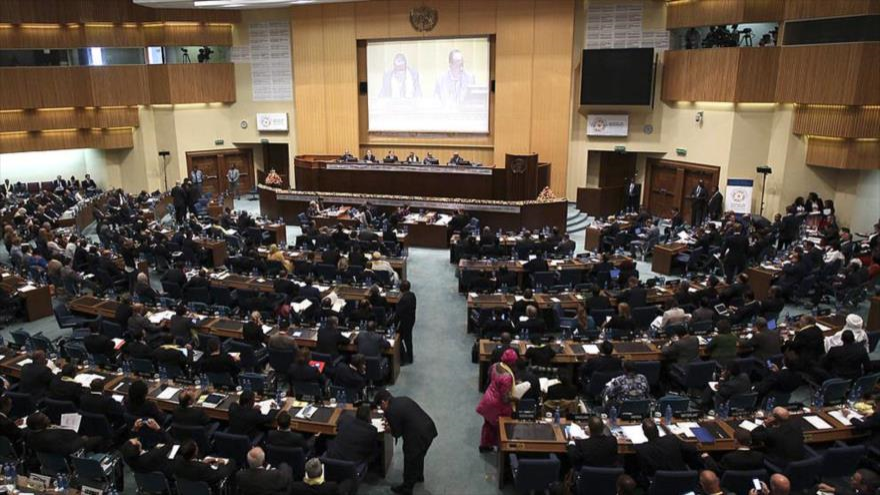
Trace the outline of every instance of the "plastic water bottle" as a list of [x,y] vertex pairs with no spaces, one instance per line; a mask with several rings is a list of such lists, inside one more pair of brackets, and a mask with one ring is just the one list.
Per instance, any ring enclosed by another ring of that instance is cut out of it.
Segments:
[[129,376],[131,372],[131,365],[129,360],[123,360],[122,365],[123,374],[126,376]]
[[202,391],[206,390],[209,386],[209,382],[206,374],[202,373],[200,376],[201,387]]
[[84,365],[86,369],[91,369],[92,365],[94,361],[91,354],[87,354],[86,357]]
[[165,383],[167,381],[168,377],[167,370],[165,366],[164,365],[159,367],[159,373],[160,381],[161,383]]
[[284,399],[283,392],[281,387],[276,387],[275,400],[275,401],[279,408],[281,407]]
[[241,381],[242,386],[243,390],[248,391],[248,392],[252,390],[252,384],[251,380],[247,378],[243,378]]
[[664,412],[665,421],[667,425],[671,425],[672,423],[673,415],[672,411],[671,406],[672,405],[668,404],[667,405]]
[[556,425],[560,424],[560,410],[557,406],[554,412],[553,420]]
[[765,409],[767,413],[769,413],[773,411],[775,401],[773,396],[769,396],[766,401],[765,404]]
[[862,391],[861,387],[854,387],[850,395],[849,400],[849,404],[848,404],[850,408],[854,408],[855,404],[859,401],[862,395]]
[[612,426],[616,426],[617,422],[617,417],[618,411],[615,405],[610,408],[608,419],[609,417],[609,424]]
[[17,473],[16,464],[12,462],[8,464],[8,470],[7,479],[12,480],[14,484],[17,477]]
[[814,395],[814,399],[813,404],[815,408],[822,408],[824,404],[824,398],[822,393],[821,390],[817,390],[815,394]]
[[719,407],[719,417],[722,419],[727,419],[729,416],[729,403],[725,401]]

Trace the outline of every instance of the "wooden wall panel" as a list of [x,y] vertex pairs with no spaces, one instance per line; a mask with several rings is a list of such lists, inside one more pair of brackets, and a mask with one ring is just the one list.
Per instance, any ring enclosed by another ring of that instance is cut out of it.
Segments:
[[144,46],[166,46],[209,45],[232,46],[232,25],[201,24],[191,25],[165,24],[151,25],[144,25]]
[[157,9],[136,5],[130,0],[3,0],[3,7],[0,11],[0,23],[64,23],[87,22],[142,22],[159,21],[233,23],[240,22],[241,16],[240,11],[225,9],[208,10],[204,9]]
[[880,137],[880,107],[876,106],[866,107],[798,105],[795,109],[792,133],[800,135],[805,135],[856,138],[875,138]]
[[[416,37],[422,36],[422,34],[414,30],[411,25],[409,18],[409,11],[421,3],[417,4],[408,0],[388,0],[388,36],[391,38]],[[438,15],[438,25],[441,22]]]
[[137,107],[129,107],[99,108],[74,108],[23,110],[10,110],[0,112],[0,132],[33,131],[52,129],[80,129],[122,127],[136,127],[139,123]]
[[89,68],[91,82],[92,100],[94,106],[104,106],[137,105],[149,101],[149,88],[146,73],[147,66],[141,65],[134,65],[130,66],[119,66],[93,67]]
[[0,78],[3,82],[3,89],[0,93],[0,110],[7,109],[61,107],[84,106],[92,106],[92,96],[89,69],[85,67],[34,67],[30,68],[0,68]]
[[[378,39],[389,37],[388,24],[389,20],[388,13],[388,0],[375,0],[368,2],[360,2],[355,4],[356,26],[356,35],[357,39]],[[294,10],[295,14],[298,10]]]
[[532,99],[533,58],[535,7],[534,0],[509,0],[498,6],[497,21],[495,70],[496,75],[495,118],[495,165],[505,164],[505,153],[518,154],[526,154],[532,151],[530,144],[531,128]]
[[742,14],[744,0],[693,0],[682,2],[675,2],[667,5],[667,29],[674,29],[686,27],[737,23]]
[[752,49],[745,48],[739,50],[739,58],[736,76],[735,102],[775,102],[775,86],[778,70],[779,60],[781,49],[777,47],[763,47]]
[[807,144],[806,164],[810,165],[840,169],[857,170],[880,170],[880,140],[865,140],[809,138]]
[[735,97],[736,85],[736,78],[740,48],[717,48],[709,50],[694,50],[689,54],[688,69],[690,83],[693,89],[691,96],[693,101],[733,101]]
[[878,61],[878,49],[880,43],[844,43],[831,45],[783,46],[780,58],[776,92],[776,101],[787,102],[825,104],[863,105],[880,103],[880,86],[875,65],[869,67],[864,64]]
[[62,24],[38,26],[28,25],[6,25],[0,28],[0,44],[4,49],[27,48],[52,48],[59,49],[97,46],[106,47],[132,47],[194,45],[211,45],[232,46],[232,26],[223,24],[173,24],[157,23],[143,24],[125,23],[123,24],[86,24],[66,25]]
[[326,131],[326,149],[332,150],[356,149],[358,145],[358,120],[354,114],[358,106],[357,50],[355,34],[354,4],[328,4],[323,7],[323,22],[334,26],[333,36],[323,36],[324,50],[324,73],[326,116],[339,116],[328,120],[328,127]]
[[146,68],[147,83],[149,88],[149,96],[148,101],[151,103],[170,103],[172,99],[170,79],[170,65],[148,65]]
[[663,54],[662,81],[661,88],[661,99],[664,101],[692,101],[692,94],[690,82],[691,77],[688,71],[688,61],[689,53],[685,50],[666,50]]
[[211,64],[176,64],[168,65],[169,82],[171,101],[157,103],[174,103],[235,102],[235,80],[233,64]]
[[95,148],[100,149],[117,149],[133,147],[133,136],[130,128],[119,129],[65,130],[37,132],[20,132],[0,133],[0,153],[5,153],[31,151],[41,151],[63,149]]
[[491,34],[496,32],[496,14],[498,6],[498,0],[482,0],[478,2],[463,0],[460,3],[459,18],[459,34],[463,35],[486,34]]
[[324,62],[324,26],[320,4],[292,8],[292,45],[294,84],[295,111],[297,142],[297,152],[301,154],[321,154],[329,152],[326,145],[327,120],[325,99]]
[[[542,15],[535,17],[534,28],[533,77],[539,77],[539,83],[532,83],[531,142],[531,151],[538,153],[541,161],[553,164],[565,163],[567,159],[570,121],[555,118],[559,115],[571,111],[571,94],[572,50],[560,50],[560,46],[572,46],[570,41],[573,37],[575,4],[573,0],[558,0],[547,4],[536,3],[536,8],[542,9]],[[566,171],[564,167],[551,167],[550,187],[555,191],[566,191]]]
[[868,14],[880,14],[880,0],[785,0],[784,20],[788,20]]
[[[425,0],[424,4],[430,7],[436,8],[438,12],[438,23],[432,31],[421,33],[423,37],[457,36],[460,32],[460,4],[459,0]],[[408,17],[409,9],[407,12],[407,24],[410,24]]]
[[783,0],[745,0],[745,4],[743,8],[743,14],[740,23],[762,22],[773,21],[779,21],[783,19],[785,6]]

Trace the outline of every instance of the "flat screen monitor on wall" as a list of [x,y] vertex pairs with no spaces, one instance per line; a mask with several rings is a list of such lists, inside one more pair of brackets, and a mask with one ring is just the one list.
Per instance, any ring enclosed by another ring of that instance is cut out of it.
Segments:
[[581,105],[651,105],[654,68],[654,48],[629,48],[627,49],[592,49],[583,51],[581,88]]
[[367,42],[367,62],[368,126],[370,132],[489,133],[490,42],[488,38],[442,39]]

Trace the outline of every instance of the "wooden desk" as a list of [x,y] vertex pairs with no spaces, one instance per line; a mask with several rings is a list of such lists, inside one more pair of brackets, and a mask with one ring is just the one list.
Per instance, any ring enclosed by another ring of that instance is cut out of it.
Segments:
[[227,248],[225,240],[218,240],[203,238],[198,238],[197,243],[209,252],[212,266],[217,267],[225,265],[228,254],[227,253]]
[[[563,428],[570,422],[564,419],[558,425],[542,421],[532,422],[520,421],[502,416],[499,420],[499,447],[497,459],[499,489],[503,488],[506,480],[508,457],[510,453],[548,453],[565,454],[567,440]],[[735,450],[737,447],[733,439],[735,431],[744,418],[753,420],[754,416],[726,420],[705,418],[687,421],[697,423],[715,436],[713,443],[702,443],[693,438],[679,435],[679,439],[694,446],[700,452],[723,452]],[[799,414],[792,414],[790,421],[799,421],[803,429],[805,443],[826,443],[849,440],[867,435],[856,433],[854,429],[837,421],[828,413],[838,408],[826,408],[815,414],[831,426],[831,429],[821,430],[816,429]],[[616,428],[611,431],[618,439],[618,452],[623,455],[635,453],[634,444]],[[673,434],[665,424],[661,423],[660,427],[669,435]],[[586,423],[576,422],[581,428],[586,428]]]
[[[25,311],[26,317],[28,321],[34,321],[48,316],[52,316],[53,312],[50,289],[48,285],[42,285],[28,284],[27,280],[17,275],[5,274],[0,274],[3,278],[0,282],[0,287],[10,294],[17,291],[24,301]],[[35,287],[25,290],[21,290],[26,287]]]
[[757,301],[761,301],[766,300],[769,294],[769,290],[780,271],[768,269],[760,266],[757,266],[748,268],[745,273],[749,276],[749,285]]
[[[321,251],[308,251],[296,249],[297,250],[288,250],[282,251],[286,260],[293,262],[303,261],[307,260],[308,253],[312,253],[314,257],[314,263],[318,264],[323,262]],[[385,257],[384,255],[382,259],[388,261],[391,266],[400,277],[401,280],[407,280],[407,256],[395,257]],[[260,247],[257,251],[260,256],[264,257],[268,256],[268,248]]]
[[652,258],[652,271],[660,274],[671,275],[675,257],[688,248],[687,244],[679,243],[671,244],[659,244],[654,247]]
[[[223,338],[232,338],[238,340],[243,340],[244,321],[229,318],[208,316],[199,318],[196,325],[197,331]],[[103,299],[92,296],[82,296],[72,300],[69,304],[70,311],[92,316],[102,316],[106,318],[113,318],[119,303],[115,301]],[[401,365],[401,343],[399,338],[389,339],[391,346],[383,352],[390,365],[389,383],[394,384],[399,377]],[[312,348],[317,347],[317,329],[308,327],[294,327],[288,329],[287,334],[295,339],[298,346]],[[352,353],[358,352],[354,341],[357,333],[352,331],[349,343],[338,346],[341,352]],[[281,330],[274,324],[267,335],[271,336],[276,334]]]
[[407,232],[411,245],[421,247],[446,249],[448,245],[448,231],[447,226],[441,225],[422,223],[404,223],[403,225],[407,228]]

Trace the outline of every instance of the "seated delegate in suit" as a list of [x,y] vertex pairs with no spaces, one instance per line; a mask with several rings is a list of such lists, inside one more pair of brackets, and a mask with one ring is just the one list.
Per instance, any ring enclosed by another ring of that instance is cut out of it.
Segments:
[[469,164],[469,162],[460,156],[458,152],[454,151],[448,162],[448,165],[456,166]]
[[660,437],[658,427],[651,418],[647,418],[642,421],[642,430],[648,441],[635,447],[641,474],[647,477],[653,476],[658,470],[679,471],[687,470],[689,465],[695,462],[697,452],[694,446],[682,441],[675,435],[668,435]]
[[115,344],[113,340],[105,335],[101,334],[98,325],[94,325],[90,327],[90,334],[83,339],[83,343],[88,353],[94,355],[104,356],[108,361],[113,362],[115,359]]
[[255,495],[287,495],[292,481],[292,469],[288,464],[284,463],[276,467],[265,466],[265,452],[259,447],[253,447],[247,454],[248,469],[240,470],[236,476],[237,485],[240,492]]
[[252,438],[256,437],[261,429],[270,425],[274,417],[274,414],[263,415],[259,409],[255,407],[255,394],[251,391],[243,391],[240,396],[238,404],[232,404],[229,411],[229,425],[227,429],[227,433],[242,435],[246,435]]
[[76,373],[76,366],[72,364],[66,364],[58,375],[54,376],[48,390],[47,397],[51,399],[63,401],[69,401],[78,404],[82,389],[81,385],[74,380]]
[[19,444],[23,437],[22,431],[18,426],[10,417],[12,409],[12,399],[8,396],[0,396],[0,436],[6,437],[17,449],[20,453]]
[[525,317],[521,317],[516,324],[516,328],[519,333],[527,331],[534,335],[540,335],[547,332],[547,325],[544,319],[538,316],[538,311],[537,307],[531,305],[526,307],[526,313]]
[[822,364],[825,370],[829,372],[832,377],[837,377],[852,380],[859,378],[871,367],[871,361],[864,345],[860,342],[856,342],[853,332],[849,330],[845,330],[841,335],[842,345],[831,347],[822,359]]
[[759,451],[751,450],[752,438],[750,431],[740,428],[736,428],[734,435],[735,444],[737,448],[735,451],[724,454],[721,458],[720,462],[716,462],[714,458],[707,453],[700,454],[707,469],[710,469],[719,474],[729,470],[738,471],[744,471],[764,469],[764,454]]
[[79,399],[79,407],[80,411],[94,414],[99,414],[105,416],[113,427],[121,426],[123,422],[123,409],[121,404],[103,391],[106,383],[104,379],[94,379],[89,386],[89,391],[82,394]]
[[[351,359],[349,363],[342,361],[335,366],[332,378],[333,385],[360,392],[364,390],[367,384],[365,376],[366,368],[366,363],[363,355],[355,354]],[[354,396],[347,399],[354,401]]]
[[152,419],[161,424],[165,423],[166,415],[158,407],[154,402],[147,400],[148,387],[143,380],[138,379],[130,385],[128,395],[124,398],[123,405],[127,414],[141,419],[148,418]]
[[742,345],[748,349],[751,349],[751,356],[756,358],[763,362],[781,353],[781,343],[777,332],[769,330],[767,326],[767,322],[764,318],[758,317],[755,322],[753,334],[751,338],[741,341]]
[[31,451],[36,452],[62,455],[67,456],[82,449],[89,451],[93,450],[103,439],[99,437],[93,437],[81,436],[73,430],[52,426],[49,417],[40,411],[28,416],[27,421],[26,444]]
[[385,163],[399,163],[399,159],[397,155],[391,150],[390,149],[382,161]]
[[340,418],[335,439],[329,443],[326,456],[333,459],[355,462],[360,464],[368,461],[376,454],[378,438],[378,431],[371,421],[371,407],[367,404],[360,404],[354,416],[346,415]]
[[430,165],[439,165],[439,161],[440,160],[435,157],[429,152],[428,152],[422,161],[423,164]]
[[353,155],[351,154],[349,150],[346,150],[339,159],[338,161],[346,162],[357,161],[357,158]]
[[311,358],[311,351],[307,348],[303,347],[297,351],[297,355],[294,361],[287,370],[288,379],[295,387],[297,383],[313,383],[323,387],[326,381],[319,368],[315,367],[310,364]]
[[617,465],[618,459],[618,446],[616,437],[605,434],[605,424],[599,416],[591,416],[587,422],[589,433],[589,438],[569,441],[567,449],[572,466],[577,472],[582,466],[596,467],[613,467]]
[[582,383],[587,383],[594,372],[614,372],[623,371],[622,359],[613,355],[614,347],[612,342],[605,340],[598,345],[600,354],[594,358],[586,360],[579,368],[578,375]]
[[419,158],[414,152],[410,152],[405,159],[405,163],[410,164],[416,164],[420,163],[420,159]]
[[119,451],[126,465],[135,473],[142,474],[156,472],[162,472],[168,480],[172,479],[174,461],[167,458],[173,446],[171,442],[160,447],[158,446],[146,452],[138,438],[132,438],[127,441],[120,447]]
[[205,426],[209,424],[211,420],[206,414],[203,408],[197,407],[192,407],[197,397],[197,392],[188,390],[185,390],[178,395],[178,407],[172,411],[172,423],[180,425],[191,426]]
[[293,482],[290,486],[290,495],[336,495],[344,493],[349,493],[351,480],[347,480],[340,485],[333,481],[326,481],[324,475],[324,468],[319,458],[315,457],[307,461],[305,465],[305,476],[302,481]]
[[52,372],[46,364],[48,363],[45,352],[41,350],[37,350],[32,353],[31,358],[31,362],[21,367],[18,392],[30,394],[34,400],[39,400],[44,396],[49,388],[54,376]]
[[178,458],[173,470],[174,478],[195,482],[205,482],[216,490],[221,481],[225,479],[236,471],[236,462],[232,459],[228,459],[225,464],[214,459],[209,462],[200,459],[200,453],[196,442],[192,440],[188,440],[181,445],[178,454]]
[[308,443],[302,434],[290,430],[291,416],[287,411],[280,411],[275,418],[276,425],[276,429],[268,431],[265,443],[267,447],[299,448],[306,452],[310,449]]
[[767,417],[762,425],[752,431],[752,435],[754,440],[764,445],[767,460],[778,466],[785,467],[789,462],[798,461],[804,459],[805,453],[803,432],[799,423],[791,419],[789,411],[783,407],[775,407],[771,415]]
[[216,340],[210,340],[208,343],[208,355],[204,356],[201,360],[200,366],[203,373],[209,373],[228,374],[234,379],[238,376],[240,369],[238,362],[239,358],[228,353],[221,352],[220,343]]
[[315,352],[337,356],[339,355],[339,346],[344,345],[349,343],[349,338],[345,337],[339,329],[337,317],[329,317],[322,326],[318,330],[317,340]]
[[363,160],[364,162],[368,162],[370,163],[375,162],[379,162],[378,161],[377,157],[373,154],[372,150],[368,149],[365,154]]

